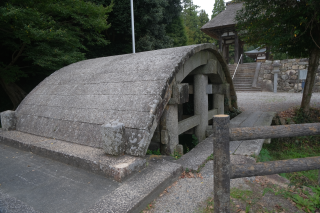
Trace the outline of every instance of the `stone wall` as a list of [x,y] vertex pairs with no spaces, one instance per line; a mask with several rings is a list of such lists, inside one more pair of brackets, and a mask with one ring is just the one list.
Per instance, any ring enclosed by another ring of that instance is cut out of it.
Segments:
[[[304,58],[302,59],[289,59],[283,60],[267,61],[261,64],[261,68],[259,74],[258,80],[258,84],[262,89],[263,91],[267,91],[274,92],[274,76],[273,71],[274,67],[273,65],[280,63],[280,71],[278,74],[277,92],[288,92],[292,93],[297,92],[302,92],[301,82],[298,78],[298,74],[299,70],[308,70],[308,59]],[[314,90],[314,92],[320,92],[320,65],[316,75]]]

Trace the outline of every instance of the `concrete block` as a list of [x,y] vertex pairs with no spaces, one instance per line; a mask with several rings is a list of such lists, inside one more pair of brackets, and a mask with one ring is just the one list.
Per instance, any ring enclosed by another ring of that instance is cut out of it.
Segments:
[[217,109],[217,114],[224,114],[224,95],[220,94],[214,94],[213,102],[214,109]]
[[1,113],[1,121],[2,129],[7,131],[14,130],[16,129],[16,125],[17,121],[16,112],[14,111],[8,110]]
[[112,123],[102,125],[101,131],[102,135],[102,140],[103,142],[102,146],[106,154],[115,155],[120,155],[124,153],[125,149],[125,143],[126,143],[124,135],[125,129],[123,123],[114,122]]

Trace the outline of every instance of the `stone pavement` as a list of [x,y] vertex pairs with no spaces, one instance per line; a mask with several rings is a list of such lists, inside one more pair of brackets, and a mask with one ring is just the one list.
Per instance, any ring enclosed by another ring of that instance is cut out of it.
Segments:
[[[96,174],[28,152],[1,144],[0,149],[0,212],[91,212],[139,212],[156,198],[156,212],[193,212],[201,201],[205,200],[213,191],[213,161],[208,161],[200,171],[203,175],[203,179],[199,178],[187,179],[181,179],[171,188],[176,193],[169,193],[160,197],[157,196],[167,187],[176,181],[184,169],[197,170],[205,163],[207,159],[213,152],[213,136],[211,135],[190,152],[179,159],[174,161],[172,157],[156,156],[147,156],[146,161],[146,168],[141,170],[122,182],[117,182],[112,179]],[[270,125],[273,114],[264,112],[245,112],[231,120],[231,127],[262,125]],[[260,151],[263,140],[250,143],[238,141],[231,142],[230,147],[235,161],[241,160],[244,155],[256,154]],[[233,185],[243,184],[244,179],[231,181]]]

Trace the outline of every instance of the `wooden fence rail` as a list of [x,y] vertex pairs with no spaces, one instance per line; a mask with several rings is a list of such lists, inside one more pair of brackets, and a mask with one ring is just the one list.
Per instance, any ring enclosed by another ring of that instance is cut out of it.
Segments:
[[[216,115],[213,117],[214,147],[214,213],[230,213],[230,179],[255,176],[294,172],[320,169],[320,157],[314,157],[267,162],[250,164],[236,165],[231,165],[230,163],[229,142],[239,140],[266,139],[271,138],[292,137],[301,136],[320,135],[320,123],[291,125],[265,127],[236,128],[230,129],[230,119],[228,115]],[[320,170],[319,172],[319,185],[320,183]]]

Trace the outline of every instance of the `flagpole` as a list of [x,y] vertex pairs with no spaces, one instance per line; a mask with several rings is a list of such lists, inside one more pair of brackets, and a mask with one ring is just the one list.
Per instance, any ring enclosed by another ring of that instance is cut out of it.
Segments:
[[131,17],[132,31],[132,43],[133,53],[135,53],[135,41],[134,26],[134,17],[133,4],[133,0],[131,0]]

